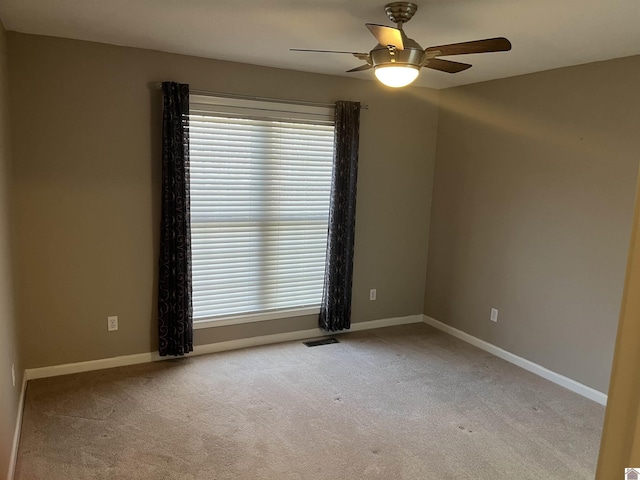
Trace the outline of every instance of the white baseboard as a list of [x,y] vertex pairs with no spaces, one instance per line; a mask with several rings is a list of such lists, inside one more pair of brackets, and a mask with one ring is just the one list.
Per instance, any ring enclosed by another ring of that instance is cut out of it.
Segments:
[[[421,313],[416,315],[412,315],[401,317],[395,317],[364,322],[352,323],[349,331],[356,331],[366,330],[414,323],[420,323],[423,321]],[[344,331],[341,333],[347,333],[348,331]],[[326,332],[324,332],[325,336]]]
[[27,380],[26,375],[23,374],[21,389],[16,417],[16,421],[13,439],[11,454],[9,461],[9,467],[7,475],[8,480],[14,480],[15,469],[17,461],[18,448],[21,432],[23,413],[26,392]]
[[[413,315],[362,322],[352,323],[350,329],[339,332],[326,332],[318,328],[268,335],[260,336],[196,346],[190,356],[207,354],[238,349],[330,335],[337,335],[350,332],[414,323],[423,322],[422,315]],[[25,370],[25,379],[29,380],[117,367],[177,358],[170,356],[161,357],[157,352],[143,353],[109,358],[30,369]]]
[[423,321],[427,324],[479,348],[550,381],[581,395],[598,403],[606,406],[607,400],[607,395],[603,393],[569,378],[548,369],[540,365],[507,351],[487,342],[441,322],[423,314]]

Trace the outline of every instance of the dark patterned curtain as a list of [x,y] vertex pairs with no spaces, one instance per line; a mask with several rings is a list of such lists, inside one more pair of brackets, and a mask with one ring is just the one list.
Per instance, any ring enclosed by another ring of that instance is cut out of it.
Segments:
[[189,179],[189,85],[164,81],[162,85],[163,95],[162,170],[162,207],[159,273],[158,319],[159,323],[159,352],[160,356],[173,355],[181,355],[193,351],[193,332],[191,286],[191,261]]
[[319,327],[328,331],[336,331],[350,328],[355,228],[356,193],[359,135],[360,102],[338,101],[335,108],[335,145],[326,260],[323,295],[319,320]]

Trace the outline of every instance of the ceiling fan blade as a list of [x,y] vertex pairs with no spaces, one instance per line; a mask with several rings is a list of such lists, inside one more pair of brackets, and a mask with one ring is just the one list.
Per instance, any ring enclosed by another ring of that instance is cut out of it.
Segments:
[[404,50],[403,41],[401,31],[397,28],[374,24],[367,23],[366,26],[377,40],[380,45],[387,46],[391,45],[396,47],[397,50]]
[[356,56],[363,56],[361,55],[367,56],[370,54],[366,53],[355,52],[345,51],[338,51],[328,50],[306,49],[302,49],[290,48],[289,51],[304,52],[326,53],[349,54]]
[[464,63],[450,61],[437,58],[429,59],[425,67],[449,73],[457,73],[465,70],[471,67],[472,65]]
[[484,53],[504,51],[509,51],[511,48],[511,44],[509,40],[503,37],[496,38],[487,39],[430,47],[425,50],[425,52],[439,52],[436,56],[442,56],[466,54]]
[[366,64],[361,66],[345,71],[347,73],[362,71],[367,70],[372,68],[372,65]]

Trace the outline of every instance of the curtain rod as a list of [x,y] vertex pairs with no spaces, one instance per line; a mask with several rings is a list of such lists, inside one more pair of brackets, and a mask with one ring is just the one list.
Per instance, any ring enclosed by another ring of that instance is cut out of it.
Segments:
[[[290,104],[312,106],[334,108],[336,104],[332,103],[312,102],[301,101],[255,96],[236,94],[217,92],[195,89],[190,89],[190,93],[197,95],[216,96],[226,98],[232,98],[248,100],[267,101]],[[162,82],[156,82],[154,85],[161,89]],[[362,105],[362,109],[368,110],[370,105]]]

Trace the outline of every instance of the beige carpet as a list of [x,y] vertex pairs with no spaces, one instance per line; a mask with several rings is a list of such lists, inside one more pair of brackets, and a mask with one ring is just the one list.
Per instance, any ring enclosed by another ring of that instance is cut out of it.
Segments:
[[16,479],[215,479],[332,480],[355,479],[585,479],[594,477],[603,415],[603,407],[425,325],[417,324],[341,335],[339,344],[308,348],[298,342],[32,381],[28,385]]

